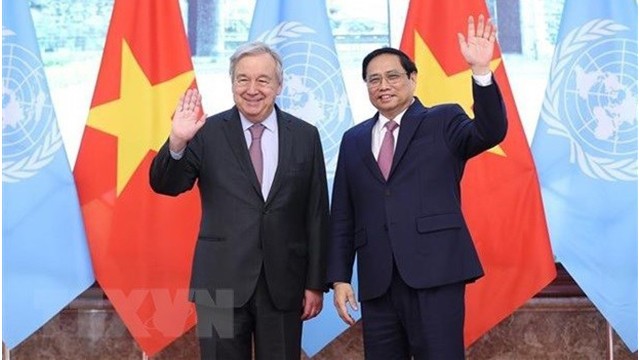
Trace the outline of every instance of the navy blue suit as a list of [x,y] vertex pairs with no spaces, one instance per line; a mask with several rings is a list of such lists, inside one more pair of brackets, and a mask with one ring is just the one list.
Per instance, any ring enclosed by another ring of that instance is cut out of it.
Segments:
[[[386,182],[372,153],[372,128],[378,119],[378,115],[355,126],[345,133],[342,139],[333,190],[331,220],[331,237],[329,249],[328,278],[329,283],[351,281],[354,258],[357,252],[359,297],[364,306],[367,301],[381,297],[389,290],[395,275],[410,289],[429,289],[451,284],[465,284],[483,276],[483,270],[462,213],[460,185],[466,162],[472,157],[498,144],[505,136],[507,128],[506,113],[499,90],[494,80],[494,85],[483,87],[473,84],[475,119],[470,119],[459,105],[448,104],[425,108],[417,98],[402,117],[391,172]],[[363,310],[363,322],[372,321]]]

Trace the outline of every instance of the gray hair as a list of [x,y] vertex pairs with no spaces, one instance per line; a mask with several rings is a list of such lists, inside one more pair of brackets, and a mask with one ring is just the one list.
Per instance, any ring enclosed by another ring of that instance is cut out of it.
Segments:
[[256,41],[252,42],[246,43],[238,47],[230,58],[230,63],[229,74],[232,80],[238,63],[241,59],[247,56],[251,56],[263,54],[270,54],[276,63],[276,74],[278,83],[282,85],[283,79],[283,68],[281,56],[264,42]]

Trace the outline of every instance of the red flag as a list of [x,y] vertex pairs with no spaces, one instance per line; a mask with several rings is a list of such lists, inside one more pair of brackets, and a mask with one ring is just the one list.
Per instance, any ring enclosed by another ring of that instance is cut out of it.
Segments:
[[198,191],[192,191],[176,199],[154,194],[148,183],[149,167],[154,154],[166,140],[170,131],[172,113],[181,94],[196,83],[178,0],[116,0],[107,37],[99,74],[74,173],[78,188],[96,278],[134,338],[147,355],[155,354],[195,324],[195,311],[187,297],[191,264],[200,213]]
[[[543,210],[537,175],[527,141],[518,114],[499,50],[497,47],[491,66],[504,98],[508,119],[508,132],[505,140],[498,146],[468,161],[462,185],[463,210],[486,274],[483,278],[467,287],[466,301],[465,344],[469,345],[527,301],[555,278],[556,272]],[[417,95],[425,105],[454,102],[461,104],[472,117],[471,71],[460,52],[457,37],[458,31],[466,36],[468,17],[482,14],[488,19],[488,12],[484,0],[449,1],[433,0],[411,0],[400,47],[416,62],[418,69]]]

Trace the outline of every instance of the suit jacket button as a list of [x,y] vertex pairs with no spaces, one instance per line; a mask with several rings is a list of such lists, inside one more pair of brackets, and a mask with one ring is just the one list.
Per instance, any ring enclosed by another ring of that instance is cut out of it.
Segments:
[[388,189],[386,189],[385,192],[385,196],[389,196],[391,195],[391,191]]

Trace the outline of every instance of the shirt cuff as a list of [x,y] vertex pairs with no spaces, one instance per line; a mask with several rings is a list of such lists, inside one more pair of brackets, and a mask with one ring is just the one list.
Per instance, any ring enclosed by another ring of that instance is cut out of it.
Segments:
[[179,160],[183,157],[185,149],[183,149],[177,152],[173,151],[174,150],[169,150],[172,158],[175,160]]
[[489,73],[482,75],[476,75],[472,74],[472,76],[475,82],[478,86],[484,87],[492,85],[492,74],[490,71]]

